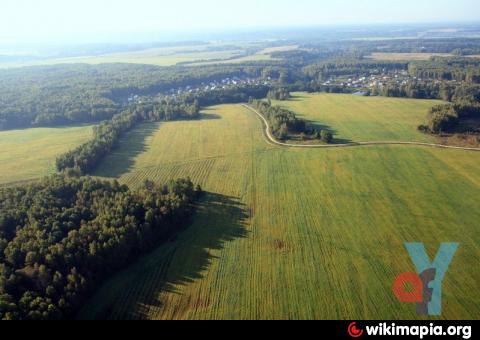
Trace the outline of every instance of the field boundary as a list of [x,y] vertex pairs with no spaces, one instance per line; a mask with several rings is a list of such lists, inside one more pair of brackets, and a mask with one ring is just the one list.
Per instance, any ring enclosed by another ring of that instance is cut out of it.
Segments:
[[320,149],[337,148],[356,147],[386,145],[420,146],[427,147],[447,149],[452,149],[468,151],[473,151],[480,152],[480,148],[467,147],[451,146],[439,144],[431,143],[416,142],[396,141],[382,141],[360,142],[356,142],[341,144],[317,145],[284,143],[277,140],[271,133],[270,125],[263,115],[256,110],[252,107],[246,104],[242,104],[242,106],[257,114],[263,122],[265,129],[265,135],[268,143],[283,147],[296,148],[315,148]]

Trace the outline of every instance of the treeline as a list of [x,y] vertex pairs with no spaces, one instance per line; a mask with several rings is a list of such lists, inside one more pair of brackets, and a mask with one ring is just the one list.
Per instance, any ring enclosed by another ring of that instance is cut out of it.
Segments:
[[327,143],[333,142],[333,136],[329,130],[317,130],[314,128],[304,120],[296,117],[296,113],[278,106],[273,106],[270,101],[255,100],[251,99],[249,104],[261,113],[268,121],[273,135],[280,140],[285,140],[294,135],[300,136],[303,139],[319,139]]
[[152,103],[139,105],[135,105],[120,114],[116,115],[110,120],[104,122],[93,128],[93,139],[71,151],[59,156],[56,161],[56,167],[58,171],[63,171],[67,169],[76,169],[84,175],[94,170],[97,165],[101,162],[106,155],[116,147],[121,136],[132,128],[141,121],[160,121],[173,120],[183,118],[198,118],[200,111],[200,106],[197,99],[191,104],[163,101],[159,103]]
[[277,88],[269,91],[267,95],[267,98],[271,100],[278,100],[282,101],[287,100],[291,98],[290,92],[288,89],[284,88]]
[[405,53],[439,53],[461,55],[474,55],[480,53],[480,39],[476,38],[431,38],[427,39],[396,39],[372,41],[365,41],[360,43],[363,49],[369,52]]
[[197,101],[201,107],[223,104],[246,103],[251,97],[259,99],[266,97],[270,87],[266,85],[247,85],[245,86],[237,86],[232,88],[211,90],[212,91],[205,91],[195,94],[188,94],[181,97],[181,100],[188,102],[192,102]]
[[183,228],[191,215],[192,203],[201,192],[200,188],[195,189],[190,180],[178,180],[159,187],[147,181],[137,192],[115,182],[102,181],[86,177],[79,178],[62,175],[54,175],[34,184],[0,190],[0,320],[41,320],[71,318],[105,278],[126,266],[141,254],[151,249]]
[[[450,104],[439,105],[430,109],[427,118],[427,125],[423,125],[419,126],[419,130],[436,134],[447,133],[480,133],[480,102],[472,102],[467,100],[463,100]],[[473,125],[469,124],[461,124],[466,121],[472,121]]]
[[425,79],[429,79],[451,81],[466,82],[476,84],[480,84],[480,59],[476,58],[444,58],[434,57],[430,61],[416,62],[411,62],[408,68],[410,76]]
[[384,71],[403,70],[407,70],[408,63],[396,62],[388,62],[353,59],[346,60],[339,59],[333,60],[321,62],[309,65],[303,68],[303,73],[307,76],[309,80],[318,81],[322,82],[334,76],[366,76],[375,73],[380,73]]
[[454,84],[450,82],[442,82],[422,81],[417,80],[413,81],[410,81],[406,84],[399,84],[394,82],[390,82],[372,91],[372,95],[378,95],[388,97],[401,97],[421,99],[439,99],[447,101],[462,101],[460,100],[476,101],[480,100],[480,85],[466,84]]

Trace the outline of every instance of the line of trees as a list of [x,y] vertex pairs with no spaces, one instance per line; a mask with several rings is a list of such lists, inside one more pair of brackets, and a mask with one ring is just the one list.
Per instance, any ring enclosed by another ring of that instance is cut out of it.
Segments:
[[286,140],[290,134],[297,134],[306,133],[307,125],[304,120],[297,118],[295,113],[289,110],[277,106],[273,106],[270,100],[266,101],[260,100],[250,100],[250,104],[258,110],[269,122],[273,135],[280,140]]
[[401,97],[421,99],[439,99],[447,101],[458,101],[463,100],[476,101],[480,96],[480,85],[474,84],[464,84],[466,83],[456,84],[445,81],[434,82],[432,81],[410,81],[406,84],[399,84],[395,82],[390,82],[372,91],[372,94],[388,97]]
[[38,183],[0,190],[0,320],[41,320],[71,318],[95,289],[105,278],[128,265],[131,261],[181,230],[189,220],[192,210],[192,203],[201,193],[201,187],[195,188],[190,179],[179,179],[161,187],[147,181],[137,192],[115,181],[111,182],[85,177],[71,177],[59,174],[44,179]]
[[114,116],[111,120],[104,122],[93,128],[93,139],[87,142],[73,150],[57,157],[56,162],[56,167],[58,171],[63,171],[67,169],[76,169],[84,175],[94,170],[107,154],[113,150],[117,145],[121,136],[132,128],[138,123],[145,120],[154,121],[158,121],[173,120],[183,118],[195,118],[199,117],[200,111],[200,106],[195,99],[192,104],[163,102],[138,105],[134,105],[122,113]]
[[410,75],[416,77],[424,79],[446,80],[451,82],[451,80],[478,84],[480,83],[480,59],[476,58],[446,58],[434,57],[429,61],[415,62],[411,62],[408,67]]
[[249,102],[251,106],[258,110],[268,121],[273,135],[280,140],[286,140],[293,136],[301,137],[299,139],[319,139],[326,143],[331,143],[333,140],[333,136],[331,132],[325,129],[321,130],[316,129],[304,120],[297,117],[295,113],[279,106],[273,106],[270,100],[264,101],[251,98]]
[[387,62],[356,59],[335,59],[328,61],[324,61],[317,63],[311,64],[303,68],[303,73],[311,80],[322,82],[329,79],[330,77],[345,76],[358,76],[369,75],[373,72],[377,73],[383,71],[403,70],[407,70],[408,63],[404,62]]
[[[463,100],[458,102],[435,106],[429,112],[427,118],[427,124],[419,126],[419,130],[436,134],[447,133],[480,133],[480,103]],[[470,121],[472,124],[465,123]]]
[[289,90],[285,88],[277,88],[269,91],[267,95],[267,98],[271,100],[278,100],[283,101],[287,100],[291,98],[291,95]]

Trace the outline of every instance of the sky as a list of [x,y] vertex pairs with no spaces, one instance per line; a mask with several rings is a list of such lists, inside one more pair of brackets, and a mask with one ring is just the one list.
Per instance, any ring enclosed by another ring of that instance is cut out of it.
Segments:
[[75,40],[92,41],[115,35],[149,32],[161,32],[168,34],[175,31],[218,30],[228,30],[273,27],[317,26],[330,25],[396,23],[415,23],[480,21],[480,0],[474,0],[133,0],[0,0],[0,42],[47,42]]

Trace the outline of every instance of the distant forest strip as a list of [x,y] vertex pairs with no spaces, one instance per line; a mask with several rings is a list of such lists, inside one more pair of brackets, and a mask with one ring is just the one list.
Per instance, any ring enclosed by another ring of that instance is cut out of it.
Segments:
[[161,67],[146,65],[122,64],[109,64],[95,65],[73,64],[0,70],[0,130],[32,127],[57,126],[73,124],[97,122],[110,119],[116,114],[121,113],[128,105],[127,98],[132,95],[153,96],[181,87],[200,85],[230,77],[260,77],[263,67],[257,66],[194,67]]
[[0,188],[0,320],[47,320],[71,318],[96,288],[110,275],[125,267],[140,255],[150,250],[184,228],[189,221],[192,211],[192,205],[202,192],[200,187],[195,188],[191,180],[175,180],[161,187],[147,181],[140,190],[133,191],[115,181],[111,182],[84,177],[53,175],[37,183],[10,188]]

